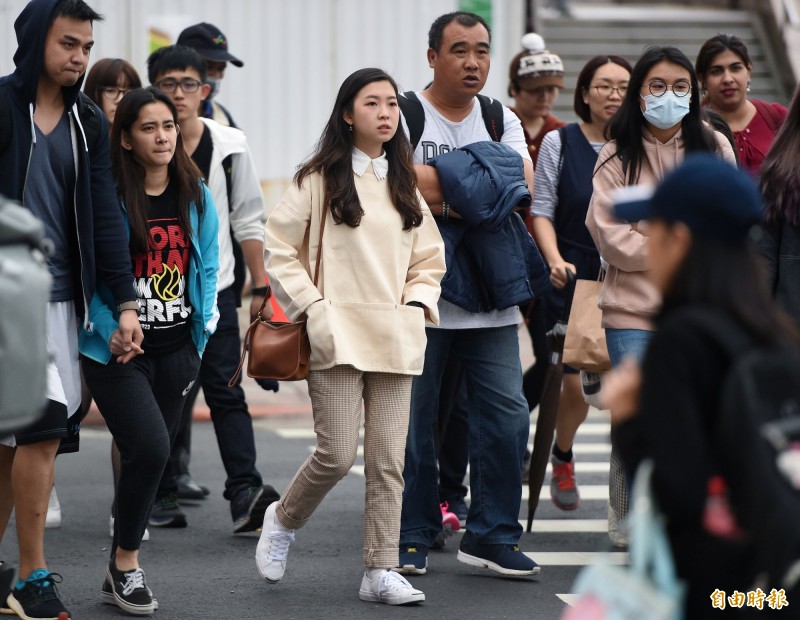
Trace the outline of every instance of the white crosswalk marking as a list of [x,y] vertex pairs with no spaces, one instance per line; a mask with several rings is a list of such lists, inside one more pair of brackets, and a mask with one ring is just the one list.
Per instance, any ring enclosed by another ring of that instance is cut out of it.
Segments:
[[629,561],[628,553],[622,552],[525,552],[525,554],[542,566],[581,566],[596,562],[604,562],[608,564],[619,565],[626,565]]
[[[570,533],[591,532],[598,533],[607,532],[608,526],[606,519],[534,519],[533,524],[533,533]],[[524,527],[527,527],[527,521],[522,519],[518,522]]]

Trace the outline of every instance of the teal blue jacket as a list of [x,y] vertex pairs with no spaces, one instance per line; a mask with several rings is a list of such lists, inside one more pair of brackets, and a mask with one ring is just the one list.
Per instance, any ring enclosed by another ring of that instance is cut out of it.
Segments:
[[[219,224],[217,213],[209,189],[202,183],[204,209],[201,218],[194,202],[190,206],[191,240],[190,258],[186,277],[188,298],[193,308],[191,334],[199,355],[202,355],[209,337],[215,331],[219,317],[216,301],[216,287],[219,262],[218,234]],[[82,328],[79,339],[80,353],[100,363],[108,363],[112,357],[109,344],[112,333],[118,328],[119,315],[111,290],[102,282],[98,282],[97,289],[89,305],[88,327]],[[130,227],[125,206],[121,205],[127,231],[130,237]]]

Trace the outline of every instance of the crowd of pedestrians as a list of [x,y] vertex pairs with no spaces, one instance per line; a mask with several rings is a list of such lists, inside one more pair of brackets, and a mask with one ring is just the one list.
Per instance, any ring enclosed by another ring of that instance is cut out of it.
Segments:
[[[147,58],[148,87],[125,58],[100,58],[86,75],[98,14],[82,0],[31,0],[16,20],[16,71],[0,80],[0,191],[40,217],[54,248],[47,260],[53,283],[48,312],[47,406],[36,423],[0,440],[0,539],[14,510],[20,556],[0,563],[0,611],[31,620],[70,618],[43,552],[47,508],[58,506],[53,481],[57,453],[78,452],[80,424],[93,398],[112,435],[111,553],[100,587],[101,600],[135,616],[156,611],[157,576],[146,580],[139,553],[150,527],[187,527],[180,502],[211,493],[191,476],[191,410],[200,387],[208,404],[223,465],[233,533],[261,531],[255,550],[257,572],[271,585],[285,577],[290,546],[324,498],[354,465],[363,417],[366,486],[361,600],[402,606],[426,601],[416,578],[429,571],[429,552],[463,525],[458,561],[518,579],[540,574],[541,566],[521,549],[519,517],[531,412],[537,407],[550,350],[546,333],[572,302],[568,276],[605,280],[598,300],[612,367],[603,396],[613,415],[608,536],[620,548],[630,543],[624,528],[629,480],[642,460],[654,460],[653,493],[665,516],[679,578],[687,581],[686,616],[702,617],[714,587],[745,590],[757,579],[752,540],[706,526],[709,479],[723,479],[735,501],[745,492],[713,432],[725,412],[717,396],[736,357],[716,342],[710,323],[728,325],[745,349],[797,347],[800,309],[797,281],[800,95],[787,108],[747,97],[753,65],[743,40],[717,34],[704,43],[695,62],[669,44],[650,47],[634,62],[600,50],[579,71],[572,105],[579,122],[565,123],[550,112],[566,80],[563,60],[531,32],[509,64],[509,108],[482,91],[489,75],[493,33],[483,17],[462,11],[440,15],[429,28],[427,54],[433,77],[427,88],[404,93],[383,69],[362,68],[344,79],[320,139],[269,218],[246,137],[217,98],[227,65],[243,66],[216,25],[199,22]],[[308,381],[317,445],[281,494],[256,469],[257,446],[243,389],[228,384],[242,352],[237,313],[247,286],[251,320],[273,293],[290,321],[307,320],[311,352]],[[577,369],[566,368],[557,415],[550,494],[559,510],[579,509],[573,441],[588,412]],[[537,364],[523,374],[518,331],[523,322],[530,332]],[[731,522],[753,522],[733,501]],[[462,483],[469,464],[469,505]]]

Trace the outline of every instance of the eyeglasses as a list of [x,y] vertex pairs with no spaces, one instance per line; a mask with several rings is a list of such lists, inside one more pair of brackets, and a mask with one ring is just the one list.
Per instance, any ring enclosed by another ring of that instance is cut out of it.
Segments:
[[114,101],[120,98],[125,96],[132,89],[128,88],[122,88],[111,86],[107,86],[101,88],[102,93],[105,98]]
[[601,84],[592,86],[600,96],[606,97],[610,96],[613,91],[616,91],[618,95],[622,98],[624,98],[628,90],[628,85],[624,85],[616,87],[613,87],[607,84]]
[[685,97],[691,93],[691,84],[685,80],[677,80],[671,87],[661,80],[653,80],[648,85],[648,89],[651,95],[658,97],[663,96],[670,89],[678,97]]
[[184,93],[195,93],[203,83],[199,81],[191,78],[185,78],[179,81],[172,79],[168,79],[162,80],[156,83],[155,86],[166,93],[174,93],[179,86]]

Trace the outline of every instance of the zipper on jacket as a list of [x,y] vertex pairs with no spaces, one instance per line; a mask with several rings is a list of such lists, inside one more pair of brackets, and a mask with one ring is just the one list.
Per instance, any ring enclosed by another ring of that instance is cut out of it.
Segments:
[[[84,317],[83,322],[84,328],[88,329],[91,324],[89,320],[89,305],[87,298],[83,274],[84,266],[84,259],[81,247],[81,238],[77,210],[77,187],[79,179],[78,151],[74,139],[72,145],[75,173],[75,183],[73,189],[73,212],[75,221],[80,267],[80,271],[79,275],[81,288],[81,292],[84,304]],[[72,115],[70,119],[71,128],[71,132],[77,140],[77,135],[73,121],[78,127],[83,140],[84,150],[88,153],[88,145],[86,141],[86,137],[79,119],[78,105],[76,102],[72,108]]]

